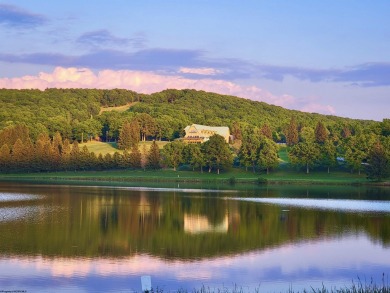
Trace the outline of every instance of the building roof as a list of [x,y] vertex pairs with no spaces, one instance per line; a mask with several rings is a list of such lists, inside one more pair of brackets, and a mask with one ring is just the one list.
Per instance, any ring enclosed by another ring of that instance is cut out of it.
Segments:
[[222,126],[224,127],[216,127],[201,125],[197,124],[193,124],[191,125],[186,127],[185,130],[187,133],[190,128],[191,127],[195,127],[199,132],[203,130],[209,131],[213,131],[220,135],[224,137],[226,137],[230,135],[230,131],[228,127]]

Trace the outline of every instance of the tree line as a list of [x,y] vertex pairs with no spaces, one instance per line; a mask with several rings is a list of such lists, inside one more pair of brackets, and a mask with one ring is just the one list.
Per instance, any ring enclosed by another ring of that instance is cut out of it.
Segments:
[[[218,172],[233,165],[242,167],[253,172],[269,172],[280,166],[280,145],[285,144],[290,163],[298,169],[303,169],[307,173],[314,168],[323,168],[329,172],[341,164],[351,172],[367,171],[373,173],[383,170],[373,177],[387,176],[390,139],[390,119],[385,119],[381,122],[359,120],[305,113],[234,97],[192,90],[168,90],[149,95],[123,90],[49,89],[44,91],[34,90],[2,90],[0,92],[0,125],[1,171],[97,170],[121,168],[151,168],[170,167],[176,169],[181,165],[187,165],[194,169]],[[175,140],[184,136],[184,127],[193,123],[221,126],[228,125],[235,140],[231,145],[222,144],[215,138],[201,145],[187,145]],[[104,155],[90,153],[87,148],[79,148],[78,144],[89,140],[97,140],[116,143],[122,152]],[[162,140],[173,141],[160,152],[155,152],[153,160],[148,160],[149,150],[137,150],[140,141]],[[101,112],[102,107],[125,105],[131,103],[127,111]],[[371,172],[374,161],[381,168]]]
[[[30,137],[35,141],[42,132],[52,137],[58,132],[65,138],[82,142],[92,139],[104,141],[118,141],[120,129],[125,121],[129,121],[137,117],[142,122],[143,139],[165,140],[170,141],[182,136],[184,127],[193,123],[215,126],[228,126],[234,132],[235,125],[239,124],[241,128],[260,127],[265,124],[272,126],[271,133],[272,138],[275,142],[282,143],[286,142],[286,129],[292,116],[296,117],[298,128],[309,127],[314,128],[319,121],[323,122],[331,133],[341,133],[345,127],[354,133],[366,128],[376,133],[380,130],[380,123],[375,121],[359,120],[289,110],[279,107],[236,97],[194,90],[175,90],[171,89],[149,95],[141,94],[126,90],[68,89],[22,90],[0,89],[0,130],[21,124],[26,125],[29,129]],[[101,111],[109,107],[122,106],[128,104],[128,109],[124,111]]]
[[[176,169],[184,164],[193,170],[206,171],[219,173],[234,166],[242,167],[253,172],[263,172],[268,173],[280,166],[279,150],[281,146],[272,140],[271,127],[266,124],[259,128],[242,128],[235,124],[236,141],[229,145],[222,136],[215,135],[203,144],[186,144],[179,140],[166,144],[161,151],[154,140],[149,150],[139,148],[139,143],[145,136],[137,119],[123,123],[119,134],[118,147],[124,152],[116,152],[112,155],[108,153],[104,155],[90,152],[85,144],[81,149],[77,140],[71,141],[57,132],[52,138],[45,134],[40,134],[35,142],[31,140],[28,128],[22,125],[8,128],[0,132],[0,172],[28,172],[86,170],[131,169],[159,169],[163,167]],[[347,131],[339,137],[331,134],[322,122],[317,123],[316,128],[304,127],[300,131],[293,116],[286,132],[286,149],[290,163],[299,169],[303,168],[307,174],[313,168],[323,168],[328,172],[332,169],[339,168],[340,164],[352,172],[366,171],[369,179],[380,180],[389,176],[390,168],[390,136],[378,135],[371,133],[357,133],[353,135]]]

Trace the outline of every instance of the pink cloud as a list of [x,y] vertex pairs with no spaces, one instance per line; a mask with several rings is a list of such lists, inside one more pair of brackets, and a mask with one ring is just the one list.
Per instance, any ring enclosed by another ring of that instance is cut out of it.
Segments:
[[[26,89],[33,88],[43,90],[47,88],[93,88],[104,89],[121,88],[147,94],[172,88],[177,89],[192,89],[201,90],[236,96],[264,102],[288,108],[294,108],[298,102],[295,97],[288,95],[284,95],[278,96],[256,86],[244,86],[230,81],[210,79],[206,77],[202,79],[193,79],[181,76],[180,74],[174,75],[165,75],[152,72],[125,70],[102,70],[96,73],[87,68],[70,68],[56,67],[52,73],[41,72],[36,76],[26,76],[15,78],[0,78],[0,88]],[[311,112],[315,111],[328,114],[334,113],[334,109],[330,106],[325,106],[318,104],[312,104],[311,99],[307,105],[303,105],[302,110]],[[213,69],[209,68],[201,68],[195,69],[183,68],[182,72],[197,72],[200,74],[213,74]]]

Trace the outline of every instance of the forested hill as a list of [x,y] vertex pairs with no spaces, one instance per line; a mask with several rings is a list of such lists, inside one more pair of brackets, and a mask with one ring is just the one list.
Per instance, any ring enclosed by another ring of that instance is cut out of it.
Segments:
[[[149,95],[139,94],[132,91],[115,89],[111,90],[83,89],[48,89],[44,91],[34,90],[20,90],[0,89],[0,131],[8,127],[23,124],[29,128],[31,139],[36,139],[40,133],[46,133],[52,136],[58,131],[64,138],[80,140],[88,136],[105,140],[114,140],[118,138],[119,130],[125,121],[139,117],[143,121],[148,120],[153,126],[147,135],[154,138],[170,140],[181,135],[184,127],[189,124],[194,123],[215,126],[227,125],[232,129],[237,122],[240,126],[260,127],[267,123],[275,135],[275,140],[282,139],[284,130],[293,116],[301,128],[307,126],[314,127],[320,120],[332,132],[341,132],[346,126],[351,132],[363,129],[380,129],[380,122],[357,120],[338,117],[307,113],[285,109],[280,107],[231,96],[192,90],[167,90]],[[130,108],[125,112],[114,111],[101,112],[101,108],[125,105],[133,102]]]

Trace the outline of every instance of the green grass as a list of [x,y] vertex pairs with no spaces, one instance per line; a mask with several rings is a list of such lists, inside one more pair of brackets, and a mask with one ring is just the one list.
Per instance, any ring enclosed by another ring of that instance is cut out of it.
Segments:
[[282,146],[282,148],[281,146],[278,152],[279,160],[282,164],[284,164],[289,163],[289,159],[288,155],[287,148],[286,146]]
[[104,112],[116,111],[119,112],[124,112],[126,111],[138,102],[134,102],[122,106],[112,107],[101,107],[99,115],[100,114],[102,114]]
[[220,174],[196,171],[151,170],[123,170],[101,171],[54,172],[42,173],[14,174],[0,174],[0,180],[24,180],[41,181],[39,180],[62,181],[76,180],[83,181],[101,181],[146,182],[200,182],[209,183],[232,184],[249,183],[256,184],[260,183],[277,184],[307,184],[340,185],[371,184],[366,180],[365,175],[352,174],[345,172],[334,172],[329,174],[324,172],[313,172],[308,174],[291,171],[278,171],[267,175],[263,173],[254,173],[240,169],[235,168]]
[[[113,142],[106,142],[91,141],[79,145],[81,149],[85,144],[90,152],[94,152],[97,155],[101,154],[104,155],[108,153],[113,154],[116,152],[118,152],[122,153],[124,151],[117,148],[117,143]],[[145,145],[147,151],[149,150],[152,143],[152,141],[147,141],[143,142],[139,142],[139,148],[142,153],[143,150],[143,146]],[[155,141],[161,150],[165,144],[170,143],[166,141]]]

